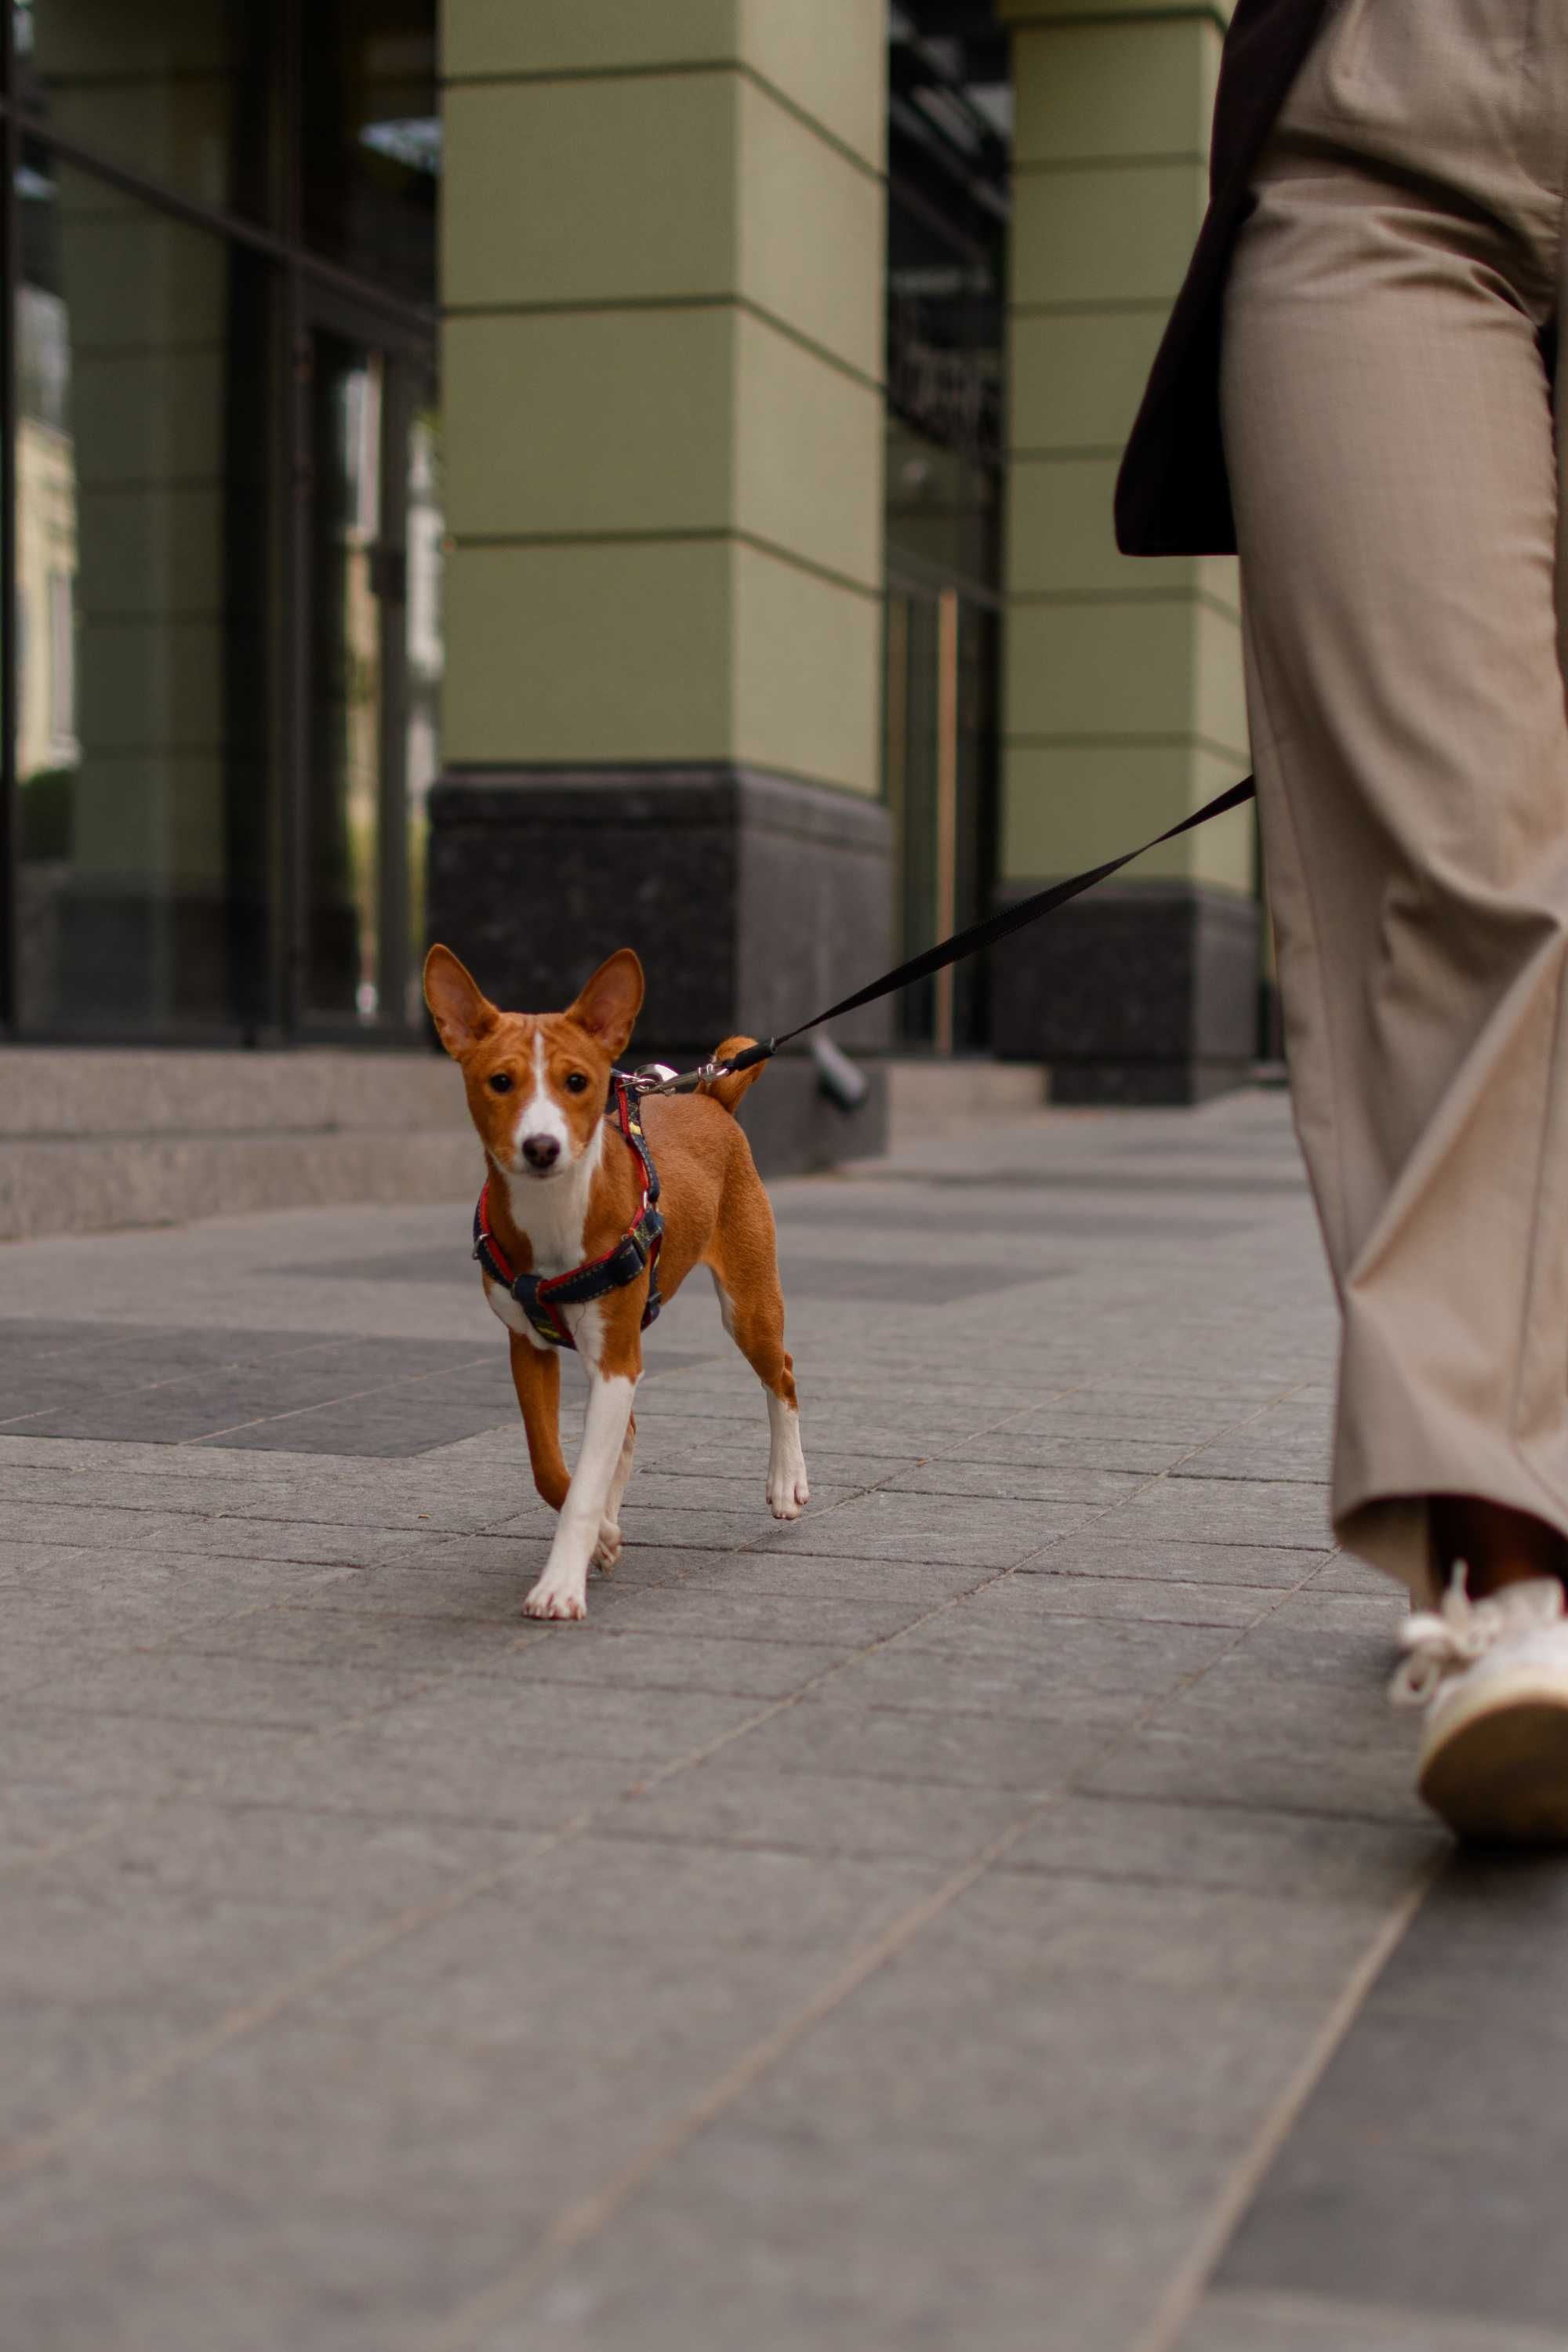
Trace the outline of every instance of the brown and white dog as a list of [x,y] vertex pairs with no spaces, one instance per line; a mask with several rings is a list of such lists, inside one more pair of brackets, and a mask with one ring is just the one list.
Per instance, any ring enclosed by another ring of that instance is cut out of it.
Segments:
[[[613,1067],[627,1045],[645,994],[642,967],[630,949],[612,954],[563,1013],[505,1013],[487,1000],[457,956],[437,944],[425,962],[425,994],[443,1044],[463,1072],[470,1113],[489,1161],[488,1224],[515,1270],[552,1276],[581,1265],[612,1248],[637,1216],[642,1165],[605,1115]],[[641,1116],[659,1173],[665,1229],[657,1271],[667,1300],[696,1265],[710,1269],[727,1331],[764,1385],[771,1438],[765,1497],[775,1517],[793,1520],[809,1497],[769,1202],[732,1110],[760,1068],[707,1082],[700,1093],[644,1098]],[[537,1333],[514,1297],[485,1274],[486,1300],[509,1330],[511,1368],[538,1491],[561,1517],[543,1571],[523,1603],[529,1616],[582,1619],[590,1563],[609,1570],[620,1551],[619,1508],[634,1462],[634,1392],[642,1370],[641,1330],[647,1272],[591,1304],[561,1308],[588,1373],[589,1393],[581,1452],[569,1479],[559,1440],[559,1351]],[[735,1038],[718,1047],[720,1060],[752,1041]]]

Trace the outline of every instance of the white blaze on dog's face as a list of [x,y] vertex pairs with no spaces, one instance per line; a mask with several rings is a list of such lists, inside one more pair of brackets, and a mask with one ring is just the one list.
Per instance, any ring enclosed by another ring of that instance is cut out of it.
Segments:
[[597,1139],[607,1098],[611,1069],[629,1041],[643,998],[643,971],[634,952],[623,949],[605,961],[565,1013],[538,1016],[501,1013],[486,998],[451,950],[437,946],[426,959],[424,992],[444,1045],[463,1070],[471,1116],[491,1161],[507,1174],[545,1181],[575,1167]]

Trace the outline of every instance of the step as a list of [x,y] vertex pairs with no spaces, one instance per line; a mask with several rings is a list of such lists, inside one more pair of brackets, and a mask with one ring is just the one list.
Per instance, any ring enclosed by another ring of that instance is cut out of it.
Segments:
[[1042,1065],[994,1061],[979,1055],[961,1057],[892,1057],[884,1066],[888,1076],[889,1139],[896,1144],[919,1134],[951,1134],[976,1125],[1026,1119],[1044,1113],[1047,1097],[1047,1072]]
[[0,1049],[0,1239],[178,1223],[195,1216],[354,1202],[423,1202],[462,1197],[477,1181],[479,1155],[456,1072],[432,1054],[310,1049],[294,1053],[158,1051],[21,1047]]

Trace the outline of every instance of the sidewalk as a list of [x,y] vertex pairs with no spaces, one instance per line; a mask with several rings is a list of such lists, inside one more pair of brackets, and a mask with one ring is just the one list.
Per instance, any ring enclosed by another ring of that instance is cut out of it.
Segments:
[[546,1548],[499,1337],[466,1256],[469,1206],[309,1211],[0,1250],[0,2342],[18,2352],[1568,2352],[1568,2242],[1559,2210],[1568,2105],[1568,1866],[1454,1861],[1409,1794],[1414,1728],[1384,1706],[1398,1599],[1329,1547],[1322,1486],[1334,1319],[1282,1097],[1260,1094],[1190,1113],[1047,1116],[774,1191],[815,1502],[798,1527],[775,1528],[762,1503],[766,1419],[706,1295],[680,1298],[652,1332],[624,1559],[581,1627],[536,1627],[517,1612]]

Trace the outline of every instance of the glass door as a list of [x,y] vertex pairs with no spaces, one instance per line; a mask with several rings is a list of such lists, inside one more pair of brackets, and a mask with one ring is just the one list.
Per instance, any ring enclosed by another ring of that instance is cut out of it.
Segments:
[[395,345],[365,322],[323,306],[310,316],[300,343],[301,482],[300,722],[296,822],[297,977],[300,1027],[321,1034],[403,1034],[417,1022],[426,799],[436,771],[440,667],[441,471],[438,422],[427,356]]
[[[893,824],[899,953],[910,957],[991,910],[994,885],[997,807],[994,757],[997,622],[994,601],[968,584],[931,582],[889,572],[886,608],[883,784]],[[984,1049],[990,1031],[986,961],[959,964],[902,992],[897,1016],[902,1042],[943,1055]]]

